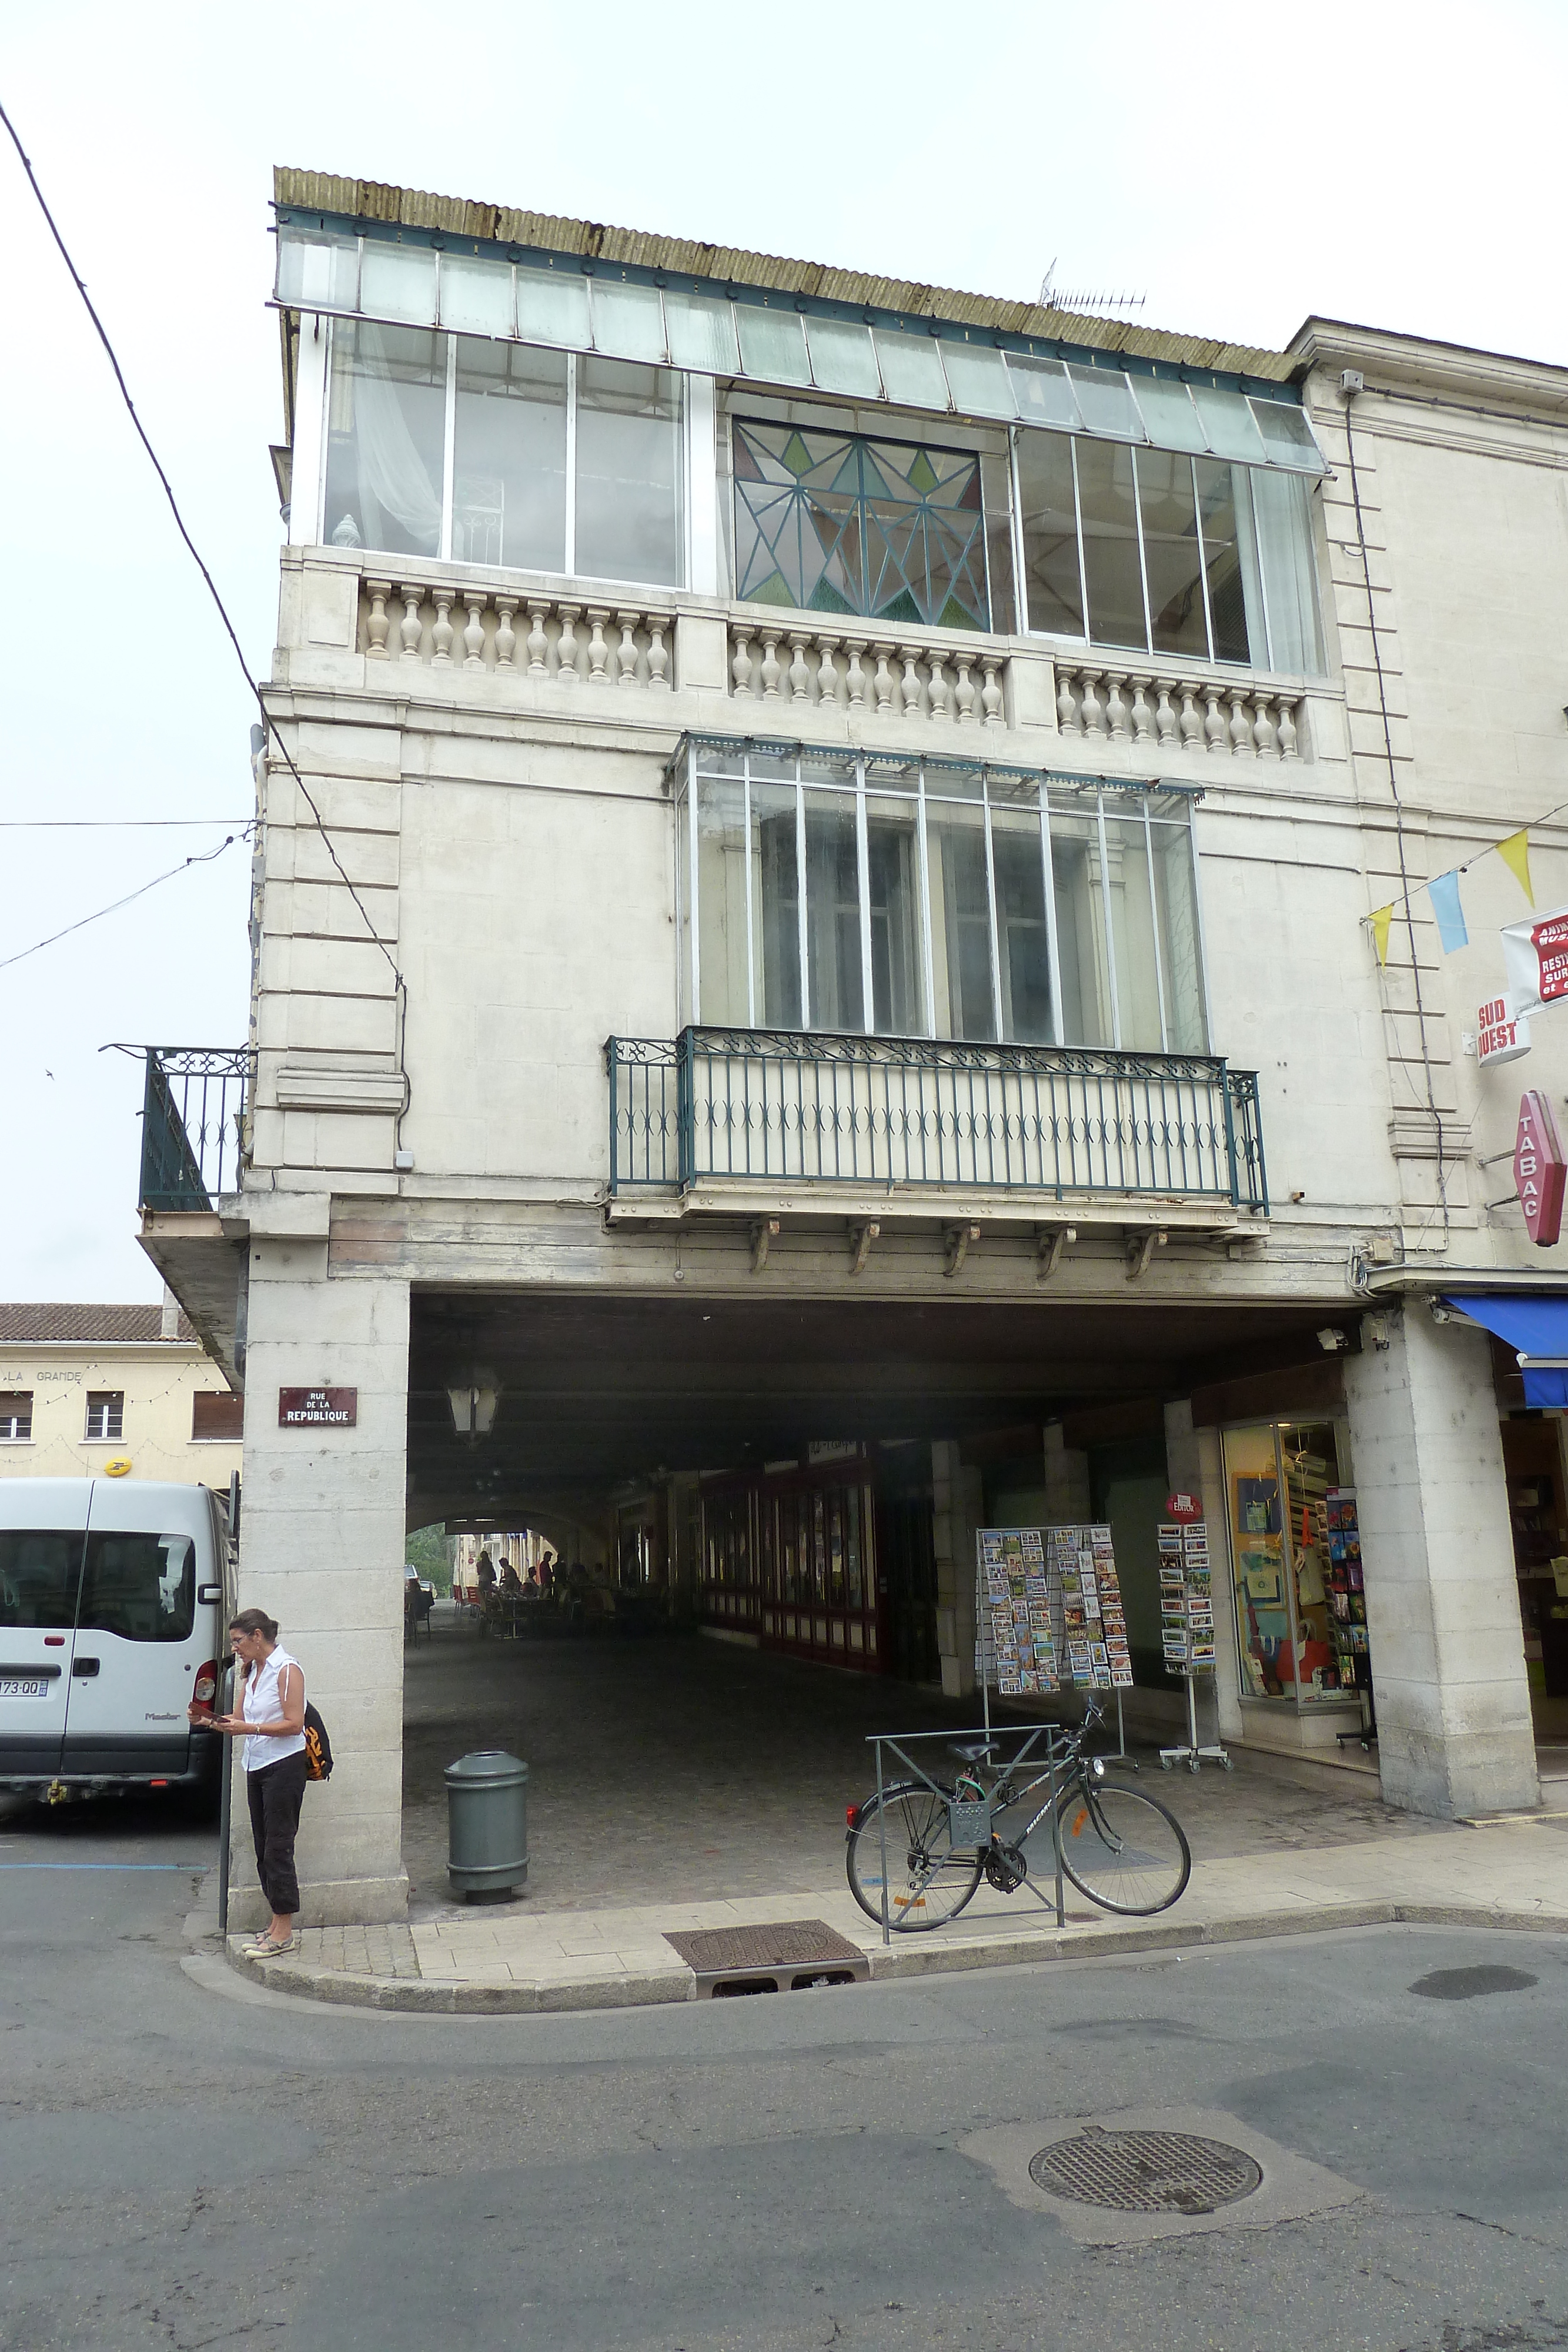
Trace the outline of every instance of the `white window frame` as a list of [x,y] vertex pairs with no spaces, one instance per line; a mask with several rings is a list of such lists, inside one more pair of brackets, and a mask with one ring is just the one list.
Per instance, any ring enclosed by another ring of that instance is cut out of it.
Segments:
[[0,1445],[23,1445],[33,1444],[33,1427],[35,1391],[24,1390],[5,1392],[18,1400],[25,1400],[26,1408],[25,1432],[17,1427],[23,1417],[20,1413],[5,1413],[0,1411]]
[[328,444],[327,408],[330,380],[330,352],[337,323],[318,313],[300,314],[294,404],[294,437],[287,533],[288,545],[319,545],[323,543],[326,458]]
[[[125,1391],[89,1391],[86,1402],[83,1444],[123,1444]],[[112,1414],[120,1424],[118,1429],[95,1432],[93,1425],[94,1404],[102,1404],[106,1422]]]
[[[709,445],[713,438],[714,403],[712,381],[664,367],[681,384],[677,490],[681,502],[681,581],[674,584],[580,573],[576,568],[578,352],[559,352],[566,363],[564,570],[541,570],[534,576],[617,594],[624,591],[646,597],[685,593],[705,563],[712,583],[697,592],[713,594],[716,589],[716,478],[707,481],[706,501],[696,496],[701,471],[694,452],[694,430],[701,401],[693,399],[694,384],[706,387]],[[324,500],[329,436],[326,418],[331,379],[331,353],[339,321],[310,344],[312,382],[308,384],[303,320],[296,396],[295,469],[291,484],[289,544],[324,545]],[[351,551],[362,562],[390,565],[453,561],[458,341],[486,339],[436,328],[445,341],[444,411],[441,522],[436,556],[416,558],[370,547]],[[298,483],[314,475],[316,497],[308,517],[298,516]],[[506,572],[521,567],[469,565],[464,559],[464,568]],[[313,422],[313,452],[307,425],[307,414]],[[709,476],[716,474],[716,457],[710,457]]]
[[[871,936],[867,799],[879,793],[874,763],[856,757],[853,787],[808,776],[809,761],[796,754],[794,778],[798,896],[796,940],[802,1031],[876,1037]],[[816,788],[854,799],[856,825],[862,1020],[858,1029],[821,1030],[813,1014],[810,987],[810,924],[805,837],[805,792]],[[706,1021],[701,1000],[698,799],[704,781],[697,770],[698,744],[688,742],[684,786],[677,795],[677,826],[685,801],[685,886],[689,898],[690,1024],[737,1027],[735,1019]],[[1069,791],[1086,816],[1085,795],[1068,780],[1041,774],[1038,779],[1041,871],[1051,1013],[1051,1045],[1064,1046],[1063,1004],[1050,818]],[[1113,1050],[1123,1051],[1122,1015],[1116,964],[1117,929],[1110,882],[1107,800],[1120,818],[1132,818],[1131,794],[1101,789],[1093,798]],[[924,1030],[896,1033],[944,1042],[937,1028],[927,825],[927,779],[925,762],[913,761],[918,779],[914,799],[918,848],[918,915],[924,984]],[[758,901],[751,872],[751,756],[736,751],[731,780],[740,782],[745,848],[746,1026],[757,1029]],[[997,1045],[1019,1042],[1004,1037],[999,924],[992,819],[993,801],[989,771],[982,770],[984,825],[993,1018]],[[1149,793],[1138,794],[1160,1026],[1160,1053],[1170,1054],[1170,1008],[1160,933]],[[1198,851],[1190,797],[1183,795],[1195,914],[1200,1018],[1207,1038],[1209,1010]],[[685,975],[677,970],[677,1003],[685,999]],[[1124,828],[1119,824],[1117,839],[1125,855]]]
[[[1134,511],[1145,635],[1144,648],[1116,646],[1095,640],[1092,635],[1078,469],[1079,435],[1063,433],[1056,436],[1070,442],[1081,601],[1085,627],[1082,635],[1035,628],[1030,619],[1019,455],[1023,431],[1044,429],[1017,427],[1010,436],[1009,472],[1013,508],[1013,552],[1018,588],[1018,605],[1022,633],[1050,644],[1069,645],[1113,658],[1121,654],[1152,662],[1190,657],[1227,670],[1275,672],[1267,580],[1258,542],[1253,499],[1249,497],[1249,527],[1251,530],[1264,637],[1263,659],[1242,664],[1220,659],[1214,651],[1214,628],[1202,511],[1196,475],[1197,455],[1188,452],[1163,453],[1185,457],[1188,465],[1195,514],[1195,532],[1202,593],[1207,649],[1203,656],[1177,656],[1155,653],[1152,647],[1152,622],[1142,509],[1138,446],[1131,445],[1134,487]],[[1250,477],[1263,470],[1239,460],[1210,458],[1209,462],[1239,467]]]

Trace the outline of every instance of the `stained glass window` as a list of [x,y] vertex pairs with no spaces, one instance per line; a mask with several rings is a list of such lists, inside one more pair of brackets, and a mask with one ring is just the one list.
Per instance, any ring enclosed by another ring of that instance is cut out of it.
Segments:
[[737,421],[734,429],[737,593],[745,600],[806,611],[865,616],[897,623],[984,630],[989,626],[980,464],[975,454],[799,427]]

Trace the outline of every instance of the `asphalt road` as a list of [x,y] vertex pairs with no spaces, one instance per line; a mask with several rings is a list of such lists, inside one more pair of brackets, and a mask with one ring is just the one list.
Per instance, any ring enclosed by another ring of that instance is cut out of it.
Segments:
[[[442,2021],[328,2011],[243,1987],[209,1957],[203,1984],[181,1966],[208,1831],[124,1806],[0,1818],[0,2346],[9,2352],[278,2347],[285,2352],[568,2352],[942,2347],[942,2352],[1260,2351],[1485,2352],[1568,2344],[1568,1939],[1401,1929],[1262,1943],[1134,1963],[975,1972],[918,1982],[594,2016]],[[1024,2210],[959,2143],[983,2126],[1035,2126],[1119,2107],[1216,2109],[1360,2192],[1340,2209],[1260,2228],[1236,2223],[1144,2246],[1080,2244],[1048,2212]],[[1441,1972],[1479,1969],[1528,1980],[1488,1991]]]

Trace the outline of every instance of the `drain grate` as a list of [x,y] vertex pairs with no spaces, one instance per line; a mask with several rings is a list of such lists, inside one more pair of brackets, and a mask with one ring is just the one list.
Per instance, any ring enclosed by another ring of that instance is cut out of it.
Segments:
[[797,1990],[868,1980],[870,1970],[864,1953],[822,1921],[809,1919],[695,1931],[664,1931],[664,1937],[696,1975],[698,1996],[725,1997],[731,1994]]
[[1261,2168],[1247,2152],[1223,2142],[1184,2133],[1152,2130],[1105,2130],[1092,2126],[1040,2150],[1030,2160],[1029,2171],[1038,2188],[1072,2201],[1124,2211],[1204,2214],[1251,2194],[1261,2185]]
[[665,1937],[689,1966],[699,1972],[808,1965],[813,1962],[846,1962],[862,1959],[862,1952],[825,1923],[810,1919],[702,1931],[665,1932]]

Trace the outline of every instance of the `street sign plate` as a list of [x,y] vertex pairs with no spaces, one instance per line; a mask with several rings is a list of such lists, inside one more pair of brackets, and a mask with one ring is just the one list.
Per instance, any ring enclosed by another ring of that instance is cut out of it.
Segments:
[[354,1427],[357,1423],[357,1388],[279,1388],[278,1423],[279,1427]]

